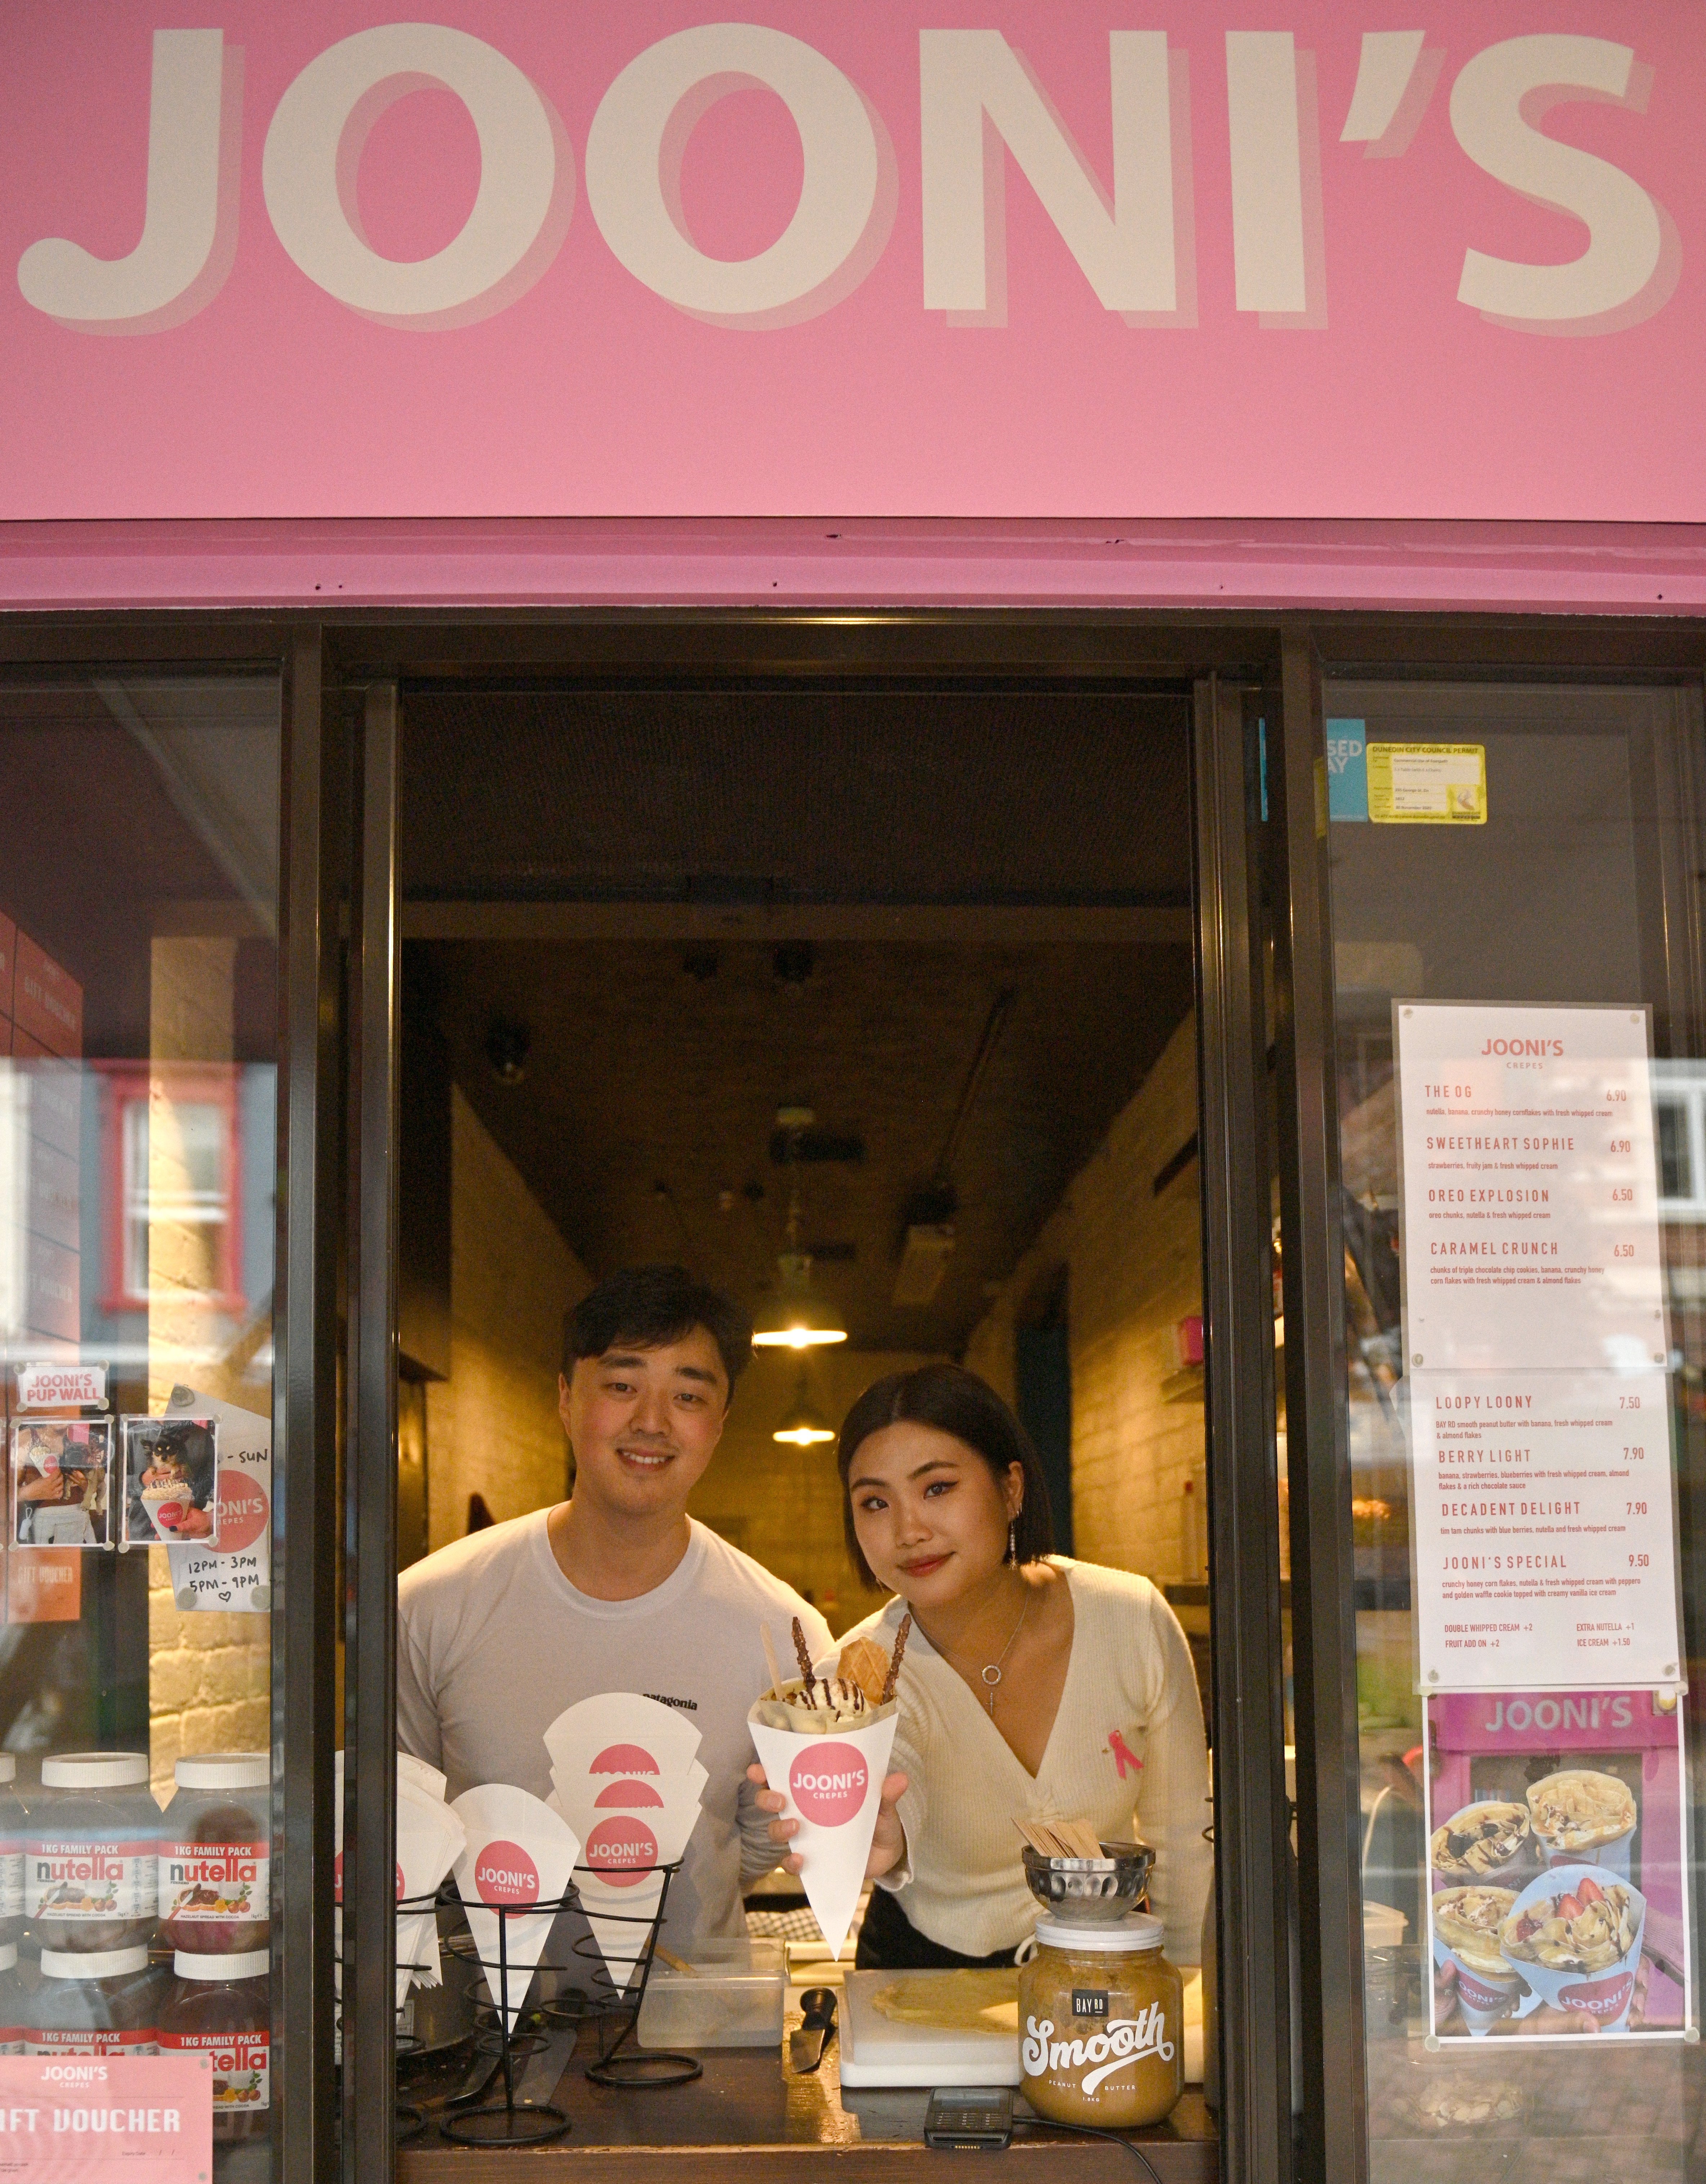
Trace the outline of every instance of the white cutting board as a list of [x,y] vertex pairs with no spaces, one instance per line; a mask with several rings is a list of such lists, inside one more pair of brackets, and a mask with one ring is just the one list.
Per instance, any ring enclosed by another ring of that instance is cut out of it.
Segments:
[[[847,2087],[1012,2086],[1022,2081],[1017,2032],[958,2031],[893,2022],[873,2008],[873,1993],[900,1975],[893,1971],[852,1970],[847,1974],[839,2027],[841,2083]],[[926,1971],[905,1974],[909,1981],[951,1977]]]

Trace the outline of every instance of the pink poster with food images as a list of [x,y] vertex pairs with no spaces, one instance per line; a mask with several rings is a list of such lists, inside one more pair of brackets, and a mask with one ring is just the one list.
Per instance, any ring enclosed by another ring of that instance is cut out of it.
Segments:
[[208,2055],[189,2053],[132,2058],[107,2057],[0,2056],[0,2134],[5,2176],[17,2184],[204,2184],[212,2170],[212,2075]]
[[187,22],[144,0],[61,0],[8,10],[0,104],[0,519],[633,515],[1323,518],[1698,521],[1706,504],[1706,437],[1691,428],[1696,361],[1706,341],[1706,212],[1698,185],[1699,114],[1706,108],[1706,16],[1693,0],[1441,0],[1413,14],[1300,0],[1252,9],[1204,0],[1134,12],[1087,0],[888,0],[878,8],[781,0],[741,22],[694,0],[571,8],[525,0],[447,0],[428,20],[368,0],[235,0]]

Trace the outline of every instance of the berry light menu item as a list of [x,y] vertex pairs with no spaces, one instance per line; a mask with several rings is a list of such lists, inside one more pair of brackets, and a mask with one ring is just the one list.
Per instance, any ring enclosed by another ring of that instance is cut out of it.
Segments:
[[1647,1017],[1644,1008],[1398,1002],[1393,1005],[1402,1169],[1405,1353],[1408,1370],[1663,1367],[1667,1356],[1659,1240]]
[[1422,1682],[1436,1689],[1575,1688],[1587,1683],[1675,1684],[1681,1673],[1667,1376],[1652,1368],[1644,1372],[1416,1373],[1411,1376],[1412,1522]]

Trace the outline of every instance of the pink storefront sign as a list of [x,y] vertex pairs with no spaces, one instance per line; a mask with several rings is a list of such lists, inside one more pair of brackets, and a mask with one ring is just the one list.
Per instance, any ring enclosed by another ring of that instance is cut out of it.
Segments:
[[10,12],[0,106],[0,381],[8,420],[0,519],[778,516],[1696,522],[1706,510],[1706,450],[1687,408],[1706,328],[1697,116],[1706,109],[1706,19],[1689,0],[1438,0],[1414,11],[1328,0],[1177,0],[1138,14],[1073,0],[948,0],[928,8],[783,0],[739,23],[680,0],[574,10],[527,0],[460,0],[404,22],[371,0],[231,1],[186,20],[139,0],[69,0]]
[[103,2056],[0,2055],[0,2142],[4,2147],[4,2173],[17,2184],[203,2184],[212,2169],[212,2081],[207,2058],[199,2056]]

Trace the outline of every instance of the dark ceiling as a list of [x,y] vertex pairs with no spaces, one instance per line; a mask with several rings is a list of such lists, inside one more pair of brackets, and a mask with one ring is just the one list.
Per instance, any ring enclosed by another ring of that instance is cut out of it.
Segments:
[[[456,1081],[594,1274],[642,1260],[682,1257],[757,1311],[774,1282],[791,1179],[800,1184],[802,1240],[835,1247],[816,1270],[859,1346],[956,1351],[1191,1003],[1189,711],[1179,695],[1101,691],[722,687],[524,693],[409,692],[404,710],[402,809],[408,1003],[443,1028]],[[892,1303],[904,1229],[927,1185],[952,1191],[956,1241],[940,1289],[925,1307]],[[782,1104],[808,1104],[822,1132],[860,1140],[862,1159],[778,1166],[770,1142]],[[501,1083],[487,1051],[494,1025],[529,1034],[523,1079]],[[941,1158],[994,1011],[995,1038],[945,1173]]]
[[[701,948],[666,943],[413,943],[409,983],[432,982],[458,1083],[566,1237],[595,1276],[638,1261],[679,1257],[755,1311],[772,1288],[791,1180],[800,1185],[802,1240],[853,1255],[820,1258],[815,1276],[860,1346],[957,1352],[988,1305],[985,1285],[1011,1271],[1190,1004],[1192,968],[1187,947],[1087,944],[944,946],[822,942],[803,983],[778,981],[768,944],[723,944],[709,977]],[[938,1180],[952,1187],[956,1241],[939,1290],[926,1307],[891,1303],[909,1199]],[[797,1100],[814,1109],[819,1131],[861,1140],[863,1159],[778,1165],[771,1145],[778,1106]],[[945,1176],[937,1167],[993,1005],[1007,990],[1012,997]],[[532,1037],[521,1084],[500,1083],[484,1051],[493,1020],[526,1025]]]

